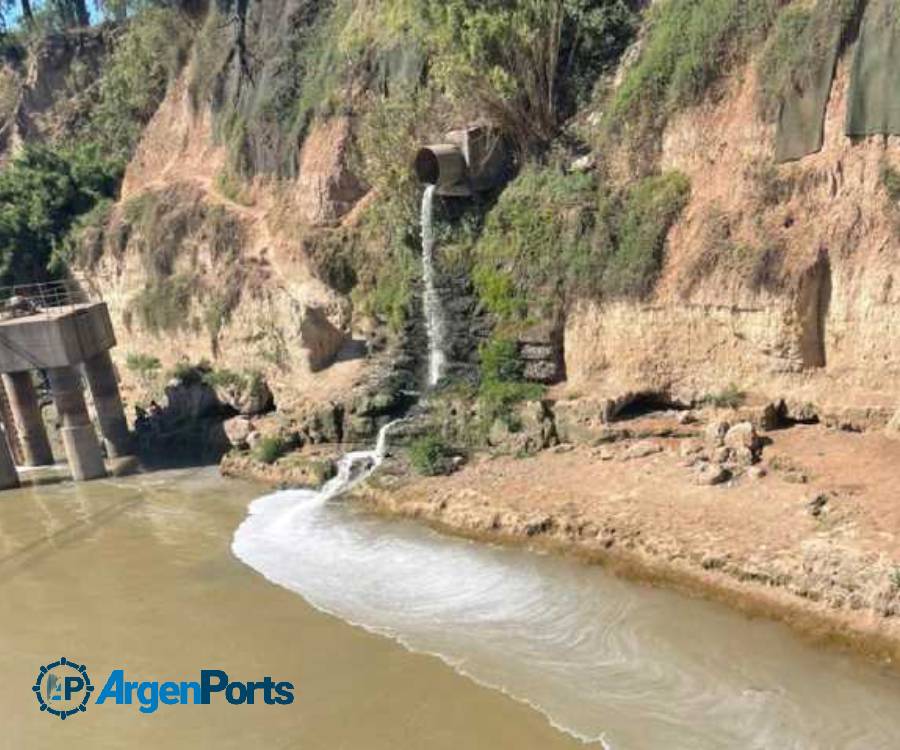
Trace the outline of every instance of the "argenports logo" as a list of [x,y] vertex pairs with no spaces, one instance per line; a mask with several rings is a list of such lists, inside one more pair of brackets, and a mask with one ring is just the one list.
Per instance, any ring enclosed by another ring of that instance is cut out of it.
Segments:
[[32,689],[39,704],[40,710],[63,720],[72,715],[85,712],[91,694],[94,689],[89,678],[85,665],[69,661],[65,656],[56,661],[41,667]]
[[[214,699],[223,700],[231,705],[291,705],[294,700],[294,685],[287,681],[275,681],[269,675],[258,681],[233,681],[225,671],[220,669],[202,669],[198,679],[182,681],[127,680],[124,668],[113,669],[95,700],[95,705],[100,706],[108,702],[118,706],[137,706],[140,713],[153,714],[163,706],[186,705],[209,705]],[[41,667],[32,689],[42,712],[64,719],[75,714],[85,712],[94,689],[85,666],[63,658]]]

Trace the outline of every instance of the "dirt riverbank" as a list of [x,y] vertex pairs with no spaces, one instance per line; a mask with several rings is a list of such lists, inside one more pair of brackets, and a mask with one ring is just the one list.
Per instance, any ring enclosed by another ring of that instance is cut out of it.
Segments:
[[[723,601],[749,614],[780,619],[813,638],[900,665],[900,505],[897,486],[900,475],[900,443],[879,432],[853,433],[817,425],[800,425],[765,433],[755,466],[732,466],[729,477],[714,485],[705,455],[717,451],[709,444],[710,418],[688,425],[674,413],[634,419],[614,442],[597,445],[558,446],[527,457],[478,455],[452,476],[423,478],[412,473],[401,452],[389,457],[376,475],[353,491],[351,499],[383,514],[421,520],[445,532],[491,542],[522,544],[581,557],[636,579]],[[280,480],[276,466],[266,474],[273,484]],[[232,461],[229,474],[241,473]]]
[[[715,486],[698,484],[695,459],[682,455],[695,448],[690,438],[644,438],[601,447],[563,446],[527,458],[481,457],[450,477],[420,478],[410,475],[399,459],[387,462],[379,474],[354,492],[354,498],[383,513],[422,520],[444,531],[483,540],[518,543],[578,555],[632,577],[720,600],[751,614],[779,618],[807,635],[887,661],[900,663],[900,510],[897,482],[900,477],[900,443],[877,433],[859,434],[803,425],[768,433],[763,458],[756,468]],[[668,432],[656,420],[658,433]]]

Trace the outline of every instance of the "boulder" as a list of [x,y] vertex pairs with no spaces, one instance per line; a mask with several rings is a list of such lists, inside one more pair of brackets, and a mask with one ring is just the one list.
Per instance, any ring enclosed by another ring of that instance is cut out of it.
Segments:
[[350,155],[352,136],[349,117],[335,117],[314,124],[304,141],[300,156],[300,167],[298,171],[296,208],[302,221],[308,225],[317,226],[332,224],[348,213],[365,194],[365,187],[350,169]]
[[597,445],[615,440],[615,434],[607,424],[610,411],[609,401],[583,398],[582,399],[561,401],[555,403],[553,408],[555,416],[556,433],[561,442],[577,444]]
[[885,434],[892,439],[900,439],[900,410],[898,410],[890,420],[885,429]]
[[695,484],[702,486],[715,486],[727,482],[731,477],[731,473],[724,467],[719,464],[713,463],[707,463],[699,466],[695,474],[694,480]]
[[266,413],[274,407],[274,397],[267,383],[260,375],[254,373],[237,377],[222,385],[216,385],[215,390],[216,395],[220,402],[230,407],[240,415],[249,416],[254,416]]
[[254,429],[252,421],[247,416],[238,416],[223,422],[223,428],[232,447],[242,449],[248,447],[248,438],[253,433]]
[[629,460],[642,458],[663,452],[663,448],[660,444],[650,440],[644,440],[630,446],[626,451],[624,455],[625,459]]
[[715,420],[708,425],[705,432],[706,443],[709,447],[714,448],[724,445],[725,437],[731,427],[728,422],[720,420]]
[[310,369],[315,372],[329,367],[348,339],[348,334],[333,324],[321,307],[311,306],[306,305],[300,325],[300,337],[302,345],[306,353]]
[[724,445],[731,450],[733,459],[740,465],[748,466],[759,461],[762,450],[762,442],[758,435],[754,426],[751,422],[743,422],[731,427],[726,434],[724,440]]

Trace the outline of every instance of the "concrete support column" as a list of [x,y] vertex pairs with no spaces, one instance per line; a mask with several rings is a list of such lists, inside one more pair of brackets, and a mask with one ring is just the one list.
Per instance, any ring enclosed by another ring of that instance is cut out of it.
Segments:
[[27,372],[16,372],[14,373],[5,373],[2,377],[22,451],[22,458],[26,466],[37,466],[53,464],[53,455],[39,406],[31,374]]
[[83,364],[85,375],[89,384],[102,436],[106,445],[108,457],[115,458],[132,454],[131,436],[128,429],[115,372],[109,352],[104,351],[88,359]]
[[89,417],[81,386],[81,380],[75,367],[67,366],[47,370],[60,421],[60,432],[73,478],[78,481],[94,479],[107,475],[100,446]]
[[5,435],[0,434],[0,490],[15,488],[19,486],[19,481],[14,462]]

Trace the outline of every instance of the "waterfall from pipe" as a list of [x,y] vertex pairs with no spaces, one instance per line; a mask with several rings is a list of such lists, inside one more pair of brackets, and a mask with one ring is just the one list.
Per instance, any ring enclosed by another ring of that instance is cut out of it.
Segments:
[[424,190],[421,213],[422,251],[423,262],[424,298],[423,304],[428,344],[428,385],[435,386],[442,376],[446,360],[444,345],[446,328],[440,301],[435,286],[434,253],[435,243],[433,221],[433,205],[436,186],[430,185]]

